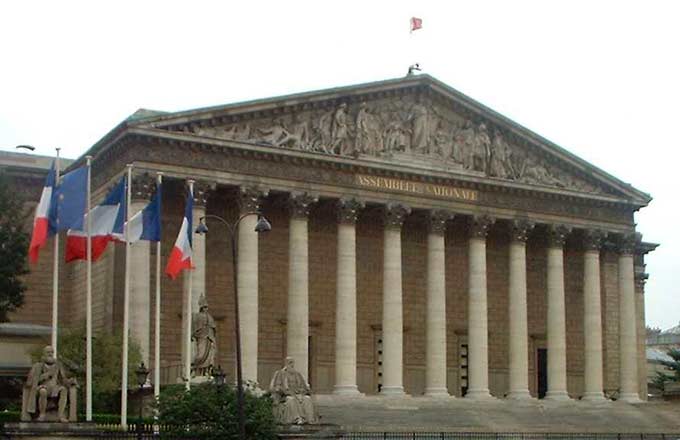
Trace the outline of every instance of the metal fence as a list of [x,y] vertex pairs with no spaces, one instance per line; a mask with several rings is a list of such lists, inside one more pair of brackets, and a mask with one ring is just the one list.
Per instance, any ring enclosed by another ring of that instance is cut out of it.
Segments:
[[338,438],[350,440],[452,440],[576,440],[680,440],[680,433],[674,434],[655,433],[651,434],[640,433],[636,434],[598,433],[498,433],[472,432],[352,432],[343,434]]
[[[322,433],[309,433],[309,439],[324,438],[331,438],[347,440],[680,440],[680,433],[562,433],[498,433],[476,432],[342,432],[332,433],[327,430]],[[176,427],[147,425],[131,425],[125,430],[116,425],[100,425],[97,437],[111,439],[132,439],[149,440],[172,439],[200,439],[201,435],[194,435],[184,432]],[[289,437],[286,433],[282,433],[281,438]]]

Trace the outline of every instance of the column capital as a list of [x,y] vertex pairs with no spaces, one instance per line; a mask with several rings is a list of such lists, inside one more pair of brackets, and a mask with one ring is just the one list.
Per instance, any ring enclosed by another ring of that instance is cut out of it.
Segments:
[[485,239],[491,226],[495,223],[495,218],[485,214],[486,215],[475,215],[471,216],[469,222],[470,226],[469,233],[469,238],[478,238]]
[[201,180],[196,180],[194,184],[194,189],[193,193],[194,197],[194,204],[199,207],[206,207],[207,201],[211,193],[215,190],[217,185],[216,182],[213,182]]
[[510,232],[511,236],[511,240],[514,242],[522,242],[524,243],[528,240],[528,236],[535,226],[535,222],[533,222],[527,219],[513,219],[511,222],[511,228]]
[[429,211],[428,220],[428,229],[431,234],[443,235],[446,229],[446,222],[454,217],[454,214],[448,211],[444,210],[439,210],[435,209]]
[[643,291],[644,293],[644,289],[647,279],[649,278],[649,274],[644,271],[644,268],[638,271],[636,267],[634,276],[634,280],[637,288]]
[[156,179],[147,172],[139,174],[133,174],[131,186],[131,195],[133,201],[148,201],[152,196],[156,188]]
[[562,248],[564,245],[567,237],[571,232],[571,228],[561,224],[552,224],[548,226],[547,231],[548,243],[548,247],[553,248]]
[[252,186],[240,186],[238,192],[238,203],[241,213],[258,211],[260,207],[261,198],[268,196],[268,190]]
[[359,215],[359,211],[365,207],[365,202],[355,198],[348,199],[344,198],[338,200],[336,204],[337,208],[338,222],[346,224],[355,224]]
[[287,203],[291,218],[308,218],[310,208],[312,204],[318,202],[318,196],[305,192],[295,192],[290,194]]
[[405,205],[396,203],[390,203],[385,206],[383,214],[383,219],[385,228],[397,229],[401,229],[403,222],[407,216],[411,213],[411,208]]
[[617,252],[621,255],[629,256],[633,256],[636,248],[637,238],[637,234],[633,232],[621,234],[616,242],[616,248]]
[[583,246],[586,251],[599,251],[602,247],[607,234],[606,232],[598,229],[585,229],[583,236]]

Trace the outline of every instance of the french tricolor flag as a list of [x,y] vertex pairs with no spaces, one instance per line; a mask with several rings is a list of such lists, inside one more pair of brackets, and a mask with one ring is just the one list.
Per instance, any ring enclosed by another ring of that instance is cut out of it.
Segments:
[[[118,184],[111,190],[104,201],[90,210],[86,216],[90,216],[90,231],[92,247],[92,261],[96,261],[102,255],[108,244],[114,238],[114,234],[122,233],[125,221],[126,197],[126,178],[122,177]],[[66,253],[66,262],[87,259],[87,234],[84,226],[82,230],[70,229],[67,234]]]
[[165,272],[173,281],[183,269],[193,269],[191,260],[192,256],[192,237],[193,195],[191,189],[188,190],[184,216],[180,230],[174,246],[171,253],[166,267]]
[[[146,241],[157,242],[161,240],[161,185],[159,184],[155,193],[152,199],[146,207],[134,215],[124,226],[129,229],[128,234],[128,239],[130,243],[134,243],[138,241]],[[125,243],[125,232],[121,234],[113,234],[116,240]]]
[[45,185],[43,189],[39,203],[36,209],[31,240],[29,248],[29,254],[30,262],[34,264],[37,263],[40,249],[45,245],[49,236],[54,234],[49,229],[49,216],[52,200],[52,196],[56,181],[56,173],[54,162],[47,176]]

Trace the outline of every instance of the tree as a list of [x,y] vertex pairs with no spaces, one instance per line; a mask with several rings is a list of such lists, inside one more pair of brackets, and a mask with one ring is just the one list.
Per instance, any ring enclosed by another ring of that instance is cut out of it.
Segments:
[[27,213],[21,200],[12,189],[8,177],[0,170],[0,322],[8,321],[8,314],[22,305],[26,288],[21,277],[27,273],[27,253],[29,242],[29,236],[23,229],[27,219]]
[[[115,413],[120,411],[120,391],[122,367],[122,332],[118,330],[113,332],[102,331],[93,336],[92,358],[93,378],[93,411],[101,413]],[[86,335],[85,326],[82,325],[74,329],[67,329],[60,331],[58,339],[58,359],[78,381],[81,393],[79,403],[84,405],[85,375],[85,360],[86,350],[85,339]],[[128,384],[137,384],[135,371],[141,360],[141,354],[139,346],[134,339],[130,337],[128,356],[129,363]],[[31,353],[33,360],[38,361],[42,355],[42,348],[38,348]]]
[[661,372],[657,372],[653,382],[663,391],[667,382],[676,382],[680,383],[680,349],[673,348],[668,350],[667,354],[671,357],[672,360],[659,360],[659,363],[663,365],[667,368],[672,371],[672,374]]
[[[174,436],[205,440],[214,439],[238,439],[237,406],[237,398],[235,388],[227,384],[218,386],[210,383],[205,383],[192,386],[187,392],[182,384],[165,387],[158,400],[159,422],[169,427],[175,427],[175,432],[168,432]],[[276,426],[273,414],[272,401],[269,395],[257,396],[247,390],[245,394],[246,434],[247,439],[270,440],[276,439]]]

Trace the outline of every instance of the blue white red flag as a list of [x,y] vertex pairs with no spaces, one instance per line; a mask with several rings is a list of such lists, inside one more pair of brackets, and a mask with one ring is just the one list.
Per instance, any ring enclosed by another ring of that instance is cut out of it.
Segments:
[[[103,202],[91,209],[87,215],[90,219],[90,232],[92,247],[92,261],[96,261],[102,255],[108,244],[114,238],[114,234],[122,233],[125,220],[126,194],[126,178],[122,177],[118,184],[111,190]],[[73,228],[68,231],[66,245],[66,262],[87,259],[87,233],[84,228],[78,229]]]
[[49,227],[49,217],[51,202],[56,180],[56,173],[54,161],[51,168],[48,173],[38,206],[36,208],[30,245],[29,246],[29,258],[31,263],[37,263],[40,249],[44,246],[49,236],[53,235]]
[[[129,227],[128,236],[128,240],[132,243],[139,241],[147,241],[158,242],[161,238],[161,185],[158,185],[156,192],[147,206],[136,214],[126,223],[126,227]],[[117,241],[125,242],[125,232],[121,234],[114,234]]]
[[165,273],[173,280],[185,269],[193,270],[192,263],[192,240],[193,194],[189,189],[187,197],[184,216],[180,230],[166,266]]

